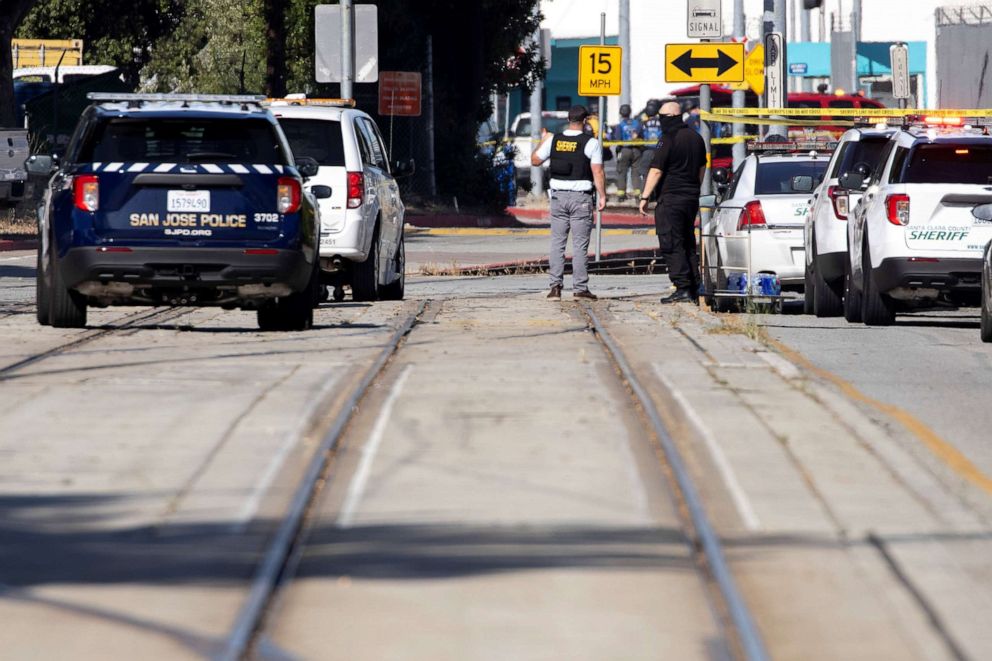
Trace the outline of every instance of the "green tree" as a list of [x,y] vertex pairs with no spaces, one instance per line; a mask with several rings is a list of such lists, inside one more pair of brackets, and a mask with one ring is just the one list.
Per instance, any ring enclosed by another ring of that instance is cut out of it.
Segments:
[[0,0],[0,127],[13,125],[16,117],[14,102],[12,76],[13,72],[12,39],[19,25],[36,0]]

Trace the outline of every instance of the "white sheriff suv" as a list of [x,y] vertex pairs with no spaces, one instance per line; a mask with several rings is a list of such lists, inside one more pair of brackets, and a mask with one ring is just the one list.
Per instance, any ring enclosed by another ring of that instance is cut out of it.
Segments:
[[806,216],[804,232],[805,252],[805,279],[804,312],[821,317],[833,317],[842,315],[842,300],[844,280],[844,266],[847,256],[847,223],[850,212],[860,200],[863,191],[843,189],[839,183],[841,175],[850,172],[858,172],[867,178],[876,167],[883,151],[895,129],[884,125],[867,128],[853,128],[843,133],[827,167],[825,179],[815,191],[811,201],[810,213]]
[[344,300],[344,285],[350,286],[354,301],[400,300],[404,297],[405,277],[404,208],[394,176],[407,176],[413,172],[413,161],[390,164],[385,146],[377,126],[370,116],[354,108],[351,101],[297,98],[293,96],[271,102],[271,111],[278,121],[296,158],[310,157],[319,164],[318,174],[307,181],[308,186],[320,185],[331,187],[331,197],[320,200],[320,258],[323,283],[334,287],[334,300]]
[[[960,126],[953,128],[913,127],[900,130],[891,137],[849,224],[849,246],[845,287],[845,316],[851,321],[861,320],[870,325],[891,325],[897,312],[936,305],[970,306],[979,304],[983,250],[992,238],[992,138],[983,131]],[[856,172],[842,177],[840,184],[851,191],[864,186],[864,178]],[[960,120],[939,120],[945,124]]]

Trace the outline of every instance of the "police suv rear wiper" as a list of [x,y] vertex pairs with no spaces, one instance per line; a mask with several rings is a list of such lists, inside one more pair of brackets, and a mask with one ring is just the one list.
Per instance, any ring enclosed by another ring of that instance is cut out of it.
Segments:
[[236,158],[236,154],[221,152],[212,152],[204,151],[202,152],[193,152],[186,155],[187,161],[204,161],[228,159],[232,160]]

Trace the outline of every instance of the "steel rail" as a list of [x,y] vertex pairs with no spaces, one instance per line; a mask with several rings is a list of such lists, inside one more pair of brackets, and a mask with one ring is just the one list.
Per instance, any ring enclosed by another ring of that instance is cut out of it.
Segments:
[[328,465],[331,451],[336,447],[345,429],[357,410],[358,404],[396,351],[404,337],[410,332],[426,308],[428,301],[422,301],[418,307],[393,334],[388,342],[368,368],[324,434],[294,494],[286,513],[272,539],[254,576],[248,596],[232,627],[222,650],[213,658],[219,661],[239,661],[247,654],[256,632],[262,623],[268,606],[278,584],[284,565],[291,555],[306,513],[316,492],[315,488]]
[[767,661],[769,657],[758,629],[729,569],[720,541],[708,519],[700,497],[685,463],[652,398],[637,377],[619,346],[591,307],[582,303],[580,306],[592,323],[592,328],[608,352],[645,412],[658,439],[675,480],[697,537],[697,541],[705,556],[709,570],[723,600],[743,654],[750,661]]
[[175,316],[187,313],[186,309],[169,308],[165,310],[155,309],[149,312],[141,311],[130,312],[119,320],[123,322],[120,326],[105,326],[88,330],[67,342],[29,356],[0,368],[0,381],[10,378],[11,374],[26,367],[67,351],[89,343],[102,337],[133,328],[135,324],[153,319],[159,316],[163,317],[162,321],[166,321]]

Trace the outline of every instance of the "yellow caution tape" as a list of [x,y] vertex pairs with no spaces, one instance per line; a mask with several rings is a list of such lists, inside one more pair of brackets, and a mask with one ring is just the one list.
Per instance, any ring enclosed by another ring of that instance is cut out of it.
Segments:
[[710,143],[714,145],[727,144],[736,144],[758,139],[760,137],[756,135],[745,135],[743,136],[737,136],[725,138],[711,138]]
[[[814,120],[792,119],[774,119],[759,117],[732,116],[705,112],[701,112],[700,117],[704,120],[725,123],[741,123],[759,125],[790,126],[831,126],[838,127],[853,126],[854,122],[850,120]],[[816,115],[823,115],[821,111]]]
[[992,117],[992,109],[932,109],[864,108],[736,108],[723,107],[712,109],[710,114],[714,116],[753,117],[783,116],[788,117],[819,117],[824,116],[857,118],[862,117],[899,117],[910,116],[947,117]]

